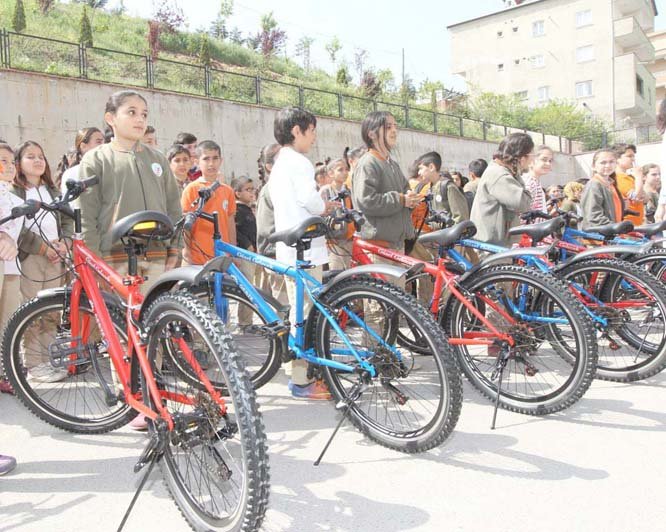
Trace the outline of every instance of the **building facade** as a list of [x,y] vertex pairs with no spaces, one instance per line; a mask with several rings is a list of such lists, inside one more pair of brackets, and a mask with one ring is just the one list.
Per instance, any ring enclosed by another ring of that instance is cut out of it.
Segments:
[[657,107],[661,101],[666,98],[666,31],[660,31],[649,34],[649,37],[655,51],[655,60],[650,66],[650,70],[655,77],[656,89],[656,95]]
[[542,105],[551,99],[564,99],[576,102],[584,108],[621,128],[654,122],[655,94],[655,79],[648,67],[655,59],[655,48],[646,33],[654,31],[654,20],[657,10],[654,0],[532,0],[480,17],[448,26],[451,38],[452,72],[465,78],[469,88],[503,94],[514,94],[530,106]]

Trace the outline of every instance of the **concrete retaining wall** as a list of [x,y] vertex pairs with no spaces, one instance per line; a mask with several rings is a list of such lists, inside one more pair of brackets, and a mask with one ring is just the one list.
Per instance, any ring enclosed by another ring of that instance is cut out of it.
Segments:
[[[101,127],[105,102],[111,93],[122,88],[116,85],[30,73],[2,70],[0,74],[0,137],[15,145],[26,140],[35,140],[44,146],[48,158],[54,168],[60,156],[72,146],[77,129],[89,126]],[[273,141],[272,126],[275,109],[150,90],[141,89],[149,104],[150,123],[157,129],[159,147],[166,150],[179,131],[193,132],[200,140],[211,139],[222,145],[225,176],[244,174],[256,175],[258,154],[262,146]],[[467,165],[471,160],[481,157],[490,160],[497,145],[493,143],[410,130],[401,130],[395,155],[405,172],[410,162],[423,153],[434,150],[442,155],[445,168],[461,170],[467,175]],[[362,145],[359,122],[321,117],[318,121],[318,142],[310,156],[313,161],[323,160],[327,156],[340,157],[345,147]],[[576,176],[576,164],[573,156],[557,153],[552,173],[544,179],[544,186],[554,183],[563,183]]]

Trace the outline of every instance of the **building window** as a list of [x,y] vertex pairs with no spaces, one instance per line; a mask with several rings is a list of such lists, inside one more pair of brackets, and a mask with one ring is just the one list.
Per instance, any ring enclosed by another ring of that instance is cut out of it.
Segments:
[[644,97],[644,82],[640,75],[636,75],[636,90],[638,94],[642,97]]
[[544,55],[540,54],[539,55],[535,55],[530,58],[532,68],[541,68],[545,67],[545,59]]
[[501,31],[497,31],[497,37],[500,38],[503,36],[503,32]]
[[519,65],[520,63],[520,59],[515,59],[514,62],[515,65]]
[[576,48],[576,62],[581,63],[595,60],[594,59],[594,45],[588,45]]
[[545,27],[544,20],[540,20],[532,23],[532,33],[533,37],[535,37],[545,35]]
[[515,93],[515,96],[520,100],[526,100],[528,97],[528,91],[526,90],[522,91],[519,91]]
[[585,10],[576,13],[576,27],[579,28],[587,26],[592,24],[592,17],[591,10]]
[[504,64],[502,63],[497,65],[497,70],[500,72],[504,70]]
[[516,26],[512,28],[512,29],[514,33],[518,32],[518,27]]
[[584,82],[579,82],[575,84],[575,92],[576,98],[581,98],[588,97],[592,96],[592,81],[582,81]]
[[545,102],[549,100],[549,86],[543,86],[538,88],[537,92],[538,96],[538,101],[541,102]]

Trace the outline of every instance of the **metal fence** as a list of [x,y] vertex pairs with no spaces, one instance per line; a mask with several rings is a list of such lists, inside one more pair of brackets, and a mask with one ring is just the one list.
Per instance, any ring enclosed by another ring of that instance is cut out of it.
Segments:
[[519,130],[506,126],[434,111],[428,108],[416,107],[298,85],[266,78],[217,69],[212,67],[108,49],[86,46],[61,40],[16,33],[5,29],[0,32],[0,67],[37,72],[168,91],[250,104],[257,104],[272,107],[298,106],[317,115],[361,121],[369,111],[386,110],[392,113],[401,127],[423,131],[496,142],[511,132],[524,131],[530,134],[537,144],[549,143],[553,148],[570,154],[572,145],[568,139],[539,132]]
[[660,142],[662,139],[662,135],[657,129],[655,124],[647,125],[624,129],[603,131],[593,135],[573,139],[572,152],[577,153],[595,150],[613,145],[617,143],[640,144],[655,142]]

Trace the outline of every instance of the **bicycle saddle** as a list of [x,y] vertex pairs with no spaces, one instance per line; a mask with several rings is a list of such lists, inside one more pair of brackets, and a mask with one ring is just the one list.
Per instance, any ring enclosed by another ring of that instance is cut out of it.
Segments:
[[607,224],[602,226],[588,227],[583,230],[586,232],[591,232],[600,234],[607,238],[611,238],[620,234],[627,233],[633,231],[634,227],[632,222],[627,220],[612,224]]
[[433,243],[447,247],[454,245],[459,240],[465,238],[470,238],[475,235],[477,230],[475,224],[468,220],[467,221],[463,221],[451,227],[435,231],[420,236],[417,240],[421,244]]
[[651,237],[665,230],[666,230],[666,220],[663,221],[639,226],[634,228],[634,231],[642,234],[647,237]]
[[510,228],[507,235],[521,235],[525,234],[531,237],[535,241],[540,241],[546,237],[549,236],[557,231],[565,225],[565,220],[561,217],[557,217],[538,223],[525,225],[521,225]]
[[271,243],[282,242],[288,246],[294,246],[300,241],[308,241],[326,234],[328,229],[325,221],[322,217],[314,216],[306,219],[298,225],[287,230],[276,232],[268,237],[267,241]]
[[161,212],[153,211],[140,211],[127,216],[119,220],[112,226],[111,230],[112,242],[114,243],[124,238],[131,239],[139,239],[160,241],[172,238],[174,229],[173,224],[169,217]]

